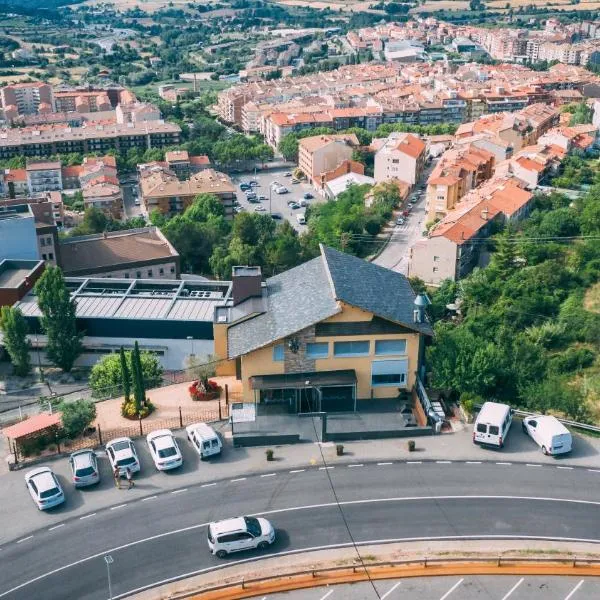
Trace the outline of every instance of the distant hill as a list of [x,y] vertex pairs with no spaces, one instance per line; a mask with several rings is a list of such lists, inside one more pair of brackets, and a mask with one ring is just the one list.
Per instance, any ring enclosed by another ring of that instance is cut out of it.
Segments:
[[63,6],[78,4],[85,0],[0,0],[0,12],[8,12],[12,11],[17,13],[26,14],[41,9],[51,10]]

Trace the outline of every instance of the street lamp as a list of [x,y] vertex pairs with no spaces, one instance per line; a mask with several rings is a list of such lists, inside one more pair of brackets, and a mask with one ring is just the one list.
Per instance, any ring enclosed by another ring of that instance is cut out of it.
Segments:
[[36,332],[35,336],[35,340],[37,352],[38,362],[38,366],[40,374],[41,381],[44,382],[44,375],[41,362],[41,358],[40,345],[38,339],[38,335]]
[[273,213],[272,212],[271,209],[272,191],[272,185],[270,185],[269,188],[269,214]]
[[110,570],[110,566],[114,561],[111,555],[105,555],[104,558],[107,568],[108,586],[109,596],[109,600],[113,600],[112,590],[111,577]]

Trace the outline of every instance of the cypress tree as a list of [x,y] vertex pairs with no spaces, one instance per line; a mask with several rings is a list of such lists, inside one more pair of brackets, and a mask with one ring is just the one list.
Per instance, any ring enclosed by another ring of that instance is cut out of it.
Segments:
[[122,382],[123,391],[125,402],[129,402],[130,398],[131,390],[131,376],[127,362],[125,352],[123,347],[121,345],[120,352],[121,378]]
[[133,389],[136,412],[139,415],[145,400],[145,391],[139,347],[137,340],[136,339],[132,356],[132,360],[133,380],[134,384]]

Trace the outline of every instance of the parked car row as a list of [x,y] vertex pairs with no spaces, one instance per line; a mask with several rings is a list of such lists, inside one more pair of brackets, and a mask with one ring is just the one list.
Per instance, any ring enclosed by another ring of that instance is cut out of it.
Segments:
[[[40,467],[25,474],[26,487],[39,510],[46,510],[64,502],[66,497],[57,477],[49,467]],[[150,433],[145,437],[155,468],[159,471],[165,471],[182,467],[183,457],[177,441],[171,430],[161,429]],[[141,471],[141,463],[134,443],[129,437],[123,437],[112,440],[106,444],[105,448],[113,473],[118,472],[120,477],[126,476],[128,470],[133,473]],[[71,474],[71,481],[76,489],[97,484],[101,480],[97,454],[91,448],[71,453],[69,463]],[[195,423],[186,428],[187,437],[194,449],[202,459],[219,454],[222,449],[222,441],[214,429],[205,423]]]
[[[485,402],[481,408],[474,423],[473,434],[473,443],[503,448],[512,423],[514,411],[511,407],[505,404],[492,402]],[[553,455],[566,454],[572,450],[572,436],[568,429],[555,417],[550,415],[538,415],[524,418],[522,422],[523,432],[529,436],[538,444],[545,455]]]

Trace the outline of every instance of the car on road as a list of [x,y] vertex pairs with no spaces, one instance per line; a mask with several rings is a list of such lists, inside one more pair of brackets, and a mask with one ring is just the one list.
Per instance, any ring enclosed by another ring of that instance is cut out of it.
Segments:
[[309,200],[314,198],[313,194],[306,192],[303,196],[304,199]]
[[128,467],[132,473],[139,472],[141,468],[140,462],[134,445],[131,439],[127,437],[113,439],[106,446],[106,451],[113,470],[118,467],[120,476],[124,476]]
[[538,415],[524,418],[522,424],[523,431],[533,439],[538,444],[545,455],[552,455],[565,454],[571,451],[572,447],[572,436],[568,429],[555,417],[550,415]]
[[94,485],[100,481],[100,475],[98,466],[97,457],[94,451],[87,449],[70,454],[69,463],[72,475],[72,482],[76,488]]
[[288,205],[292,210],[296,210],[302,207],[296,202],[290,202],[292,203],[288,203]]
[[404,217],[398,217],[396,220],[396,225],[402,225],[406,222]]
[[256,212],[266,212],[266,208],[264,206],[260,205],[258,206],[256,206],[254,210]]
[[196,423],[186,427],[187,438],[191,443],[202,459],[215,455],[220,454],[222,449],[222,442],[215,430],[205,423]]
[[263,195],[259,195],[258,198],[258,200],[262,202],[262,201],[266,201],[267,199],[267,197]]
[[180,467],[183,463],[183,459],[177,442],[171,430],[167,429],[161,429],[149,433],[146,437],[146,440],[153,460],[157,470],[161,471],[168,470]]
[[276,534],[272,525],[267,519],[244,516],[210,523],[207,529],[208,546],[212,554],[224,559],[230,553],[253,549],[265,549],[275,541]]
[[25,473],[25,479],[26,485],[33,500],[36,504],[39,510],[46,510],[65,502],[65,497],[61,486],[56,476],[49,467],[41,467]]

